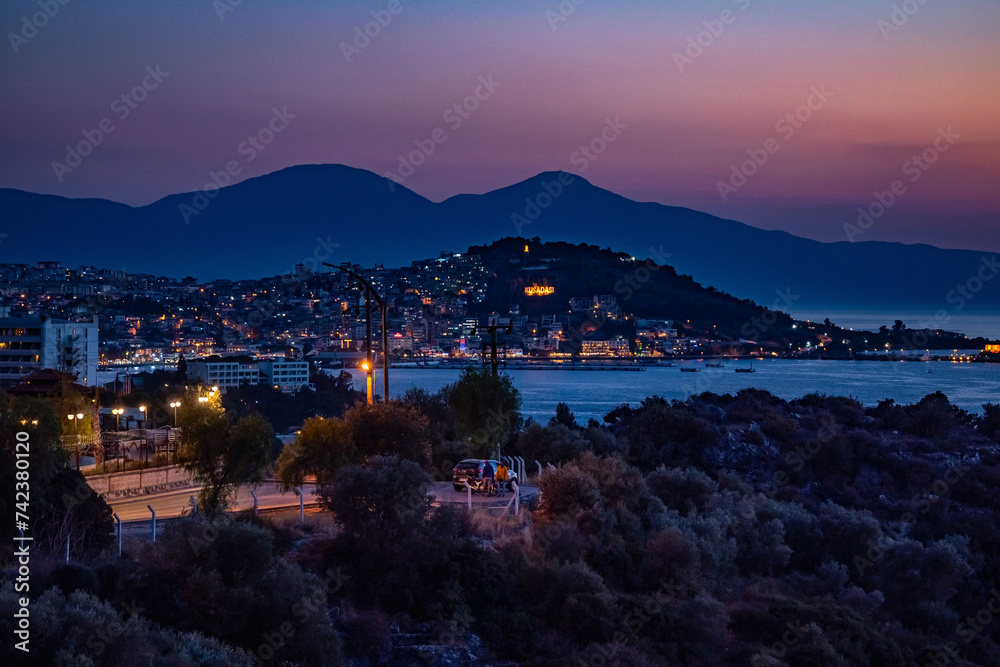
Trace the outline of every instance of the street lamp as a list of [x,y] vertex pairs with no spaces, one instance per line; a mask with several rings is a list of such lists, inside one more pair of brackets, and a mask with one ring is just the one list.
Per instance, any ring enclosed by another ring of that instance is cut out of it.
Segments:
[[181,405],[181,401],[174,401],[169,403],[169,407],[173,408],[175,420],[175,428],[177,424],[177,408]]
[[148,424],[146,424],[146,417],[147,419],[146,410],[146,405],[141,405],[143,406],[139,406],[139,410],[142,415],[142,420],[144,423],[144,427],[145,425],[148,429]]
[[205,396],[201,396],[197,398],[200,403],[205,403],[209,401],[209,398]]
[[79,434],[79,420],[83,418],[82,412],[77,414],[71,414],[67,415],[68,419],[75,424],[75,435],[78,440]]
[[116,416],[116,430],[120,430],[120,418],[124,411],[122,408],[117,408],[112,410],[112,414]]
[[366,382],[367,402],[370,406],[373,402],[373,377],[372,368],[368,361],[363,361],[361,367],[366,373]]
[[80,467],[80,453],[79,426],[79,422],[83,417],[83,413],[79,413],[73,414],[66,415],[71,422],[74,422],[75,428],[76,449],[77,469]]

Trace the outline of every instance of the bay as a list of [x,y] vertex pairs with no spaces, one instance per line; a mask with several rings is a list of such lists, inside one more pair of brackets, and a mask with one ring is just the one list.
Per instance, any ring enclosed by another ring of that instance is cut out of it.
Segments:
[[[710,368],[697,361],[680,362],[677,367],[654,367],[642,372],[612,371],[513,370],[505,372],[522,395],[522,413],[543,422],[552,417],[559,402],[567,403],[581,422],[591,418],[599,420],[618,405],[628,403],[637,407],[643,399],[653,395],[682,400],[693,394],[709,391],[723,395],[752,387],[766,390],[783,399],[790,400],[812,393],[849,396],[870,407],[886,397],[900,403],[913,403],[930,393],[942,390],[956,406],[978,413],[986,402],[1000,403],[1000,365],[979,363],[874,361],[846,361],[766,359],[754,361],[755,373],[734,373],[735,368],[750,366],[748,361],[725,362],[723,368]],[[390,368],[390,396],[399,397],[408,389],[415,387],[434,392],[458,379],[461,371],[457,369]],[[350,368],[357,388],[364,388],[364,372]],[[681,373],[680,367],[701,367],[699,373]],[[380,370],[374,386],[382,388]]]

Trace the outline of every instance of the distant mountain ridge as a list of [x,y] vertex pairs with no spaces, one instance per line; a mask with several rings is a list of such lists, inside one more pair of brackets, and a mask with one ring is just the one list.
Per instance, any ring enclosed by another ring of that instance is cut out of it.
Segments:
[[103,199],[73,199],[0,188],[0,216],[6,236],[0,243],[0,262],[33,263],[42,259],[59,259],[65,266],[92,265],[167,276],[247,278],[287,273],[299,262],[311,267],[322,261],[394,266],[510,236],[536,237],[605,246],[669,264],[705,285],[787,311],[790,297],[796,307],[887,305],[916,305],[953,312],[966,302],[982,306],[1000,304],[1000,280],[992,282],[996,266],[994,254],[886,242],[822,243],[779,231],[768,231],[685,208],[630,200],[565,172],[545,172],[524,181],[480,195],[464,194],[436,203],[368,171],[340,165],[300,165],[224,187],[214,192],[170,195],[144,207],[132,207]]

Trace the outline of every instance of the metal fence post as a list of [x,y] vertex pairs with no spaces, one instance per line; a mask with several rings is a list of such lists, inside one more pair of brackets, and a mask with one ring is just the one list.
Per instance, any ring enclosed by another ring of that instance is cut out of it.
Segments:
[[463,483],[467,490],[468,505],[468,509],[471,514],[472,508],[472,488],[469,484],[467,479]]
[[122,524],[119,516],[114,512],[113,517],[117,525],[118,541],[118,554],[120,559],[122,552]]
[[147,505],[147,507],[150,511],[152,515],[152,541],[155,545],[156,539],[156,513],[154,509],[153,509],[151,505]]
[[300,501],[300,524],[304,526],[304,494],[301,487],[295,487],[295,492],[299,495]]

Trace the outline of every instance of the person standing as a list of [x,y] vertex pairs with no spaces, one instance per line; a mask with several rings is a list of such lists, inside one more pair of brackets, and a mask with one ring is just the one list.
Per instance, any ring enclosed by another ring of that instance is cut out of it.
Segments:
[[484,460],[483,471],[482,475],[483,479],[482,490],[483,493],[489,493],[491,486],[494,482],[495,476],[495,472],[494,468],[489,460]]
[[509,472],[507,467],[503,461],[499,461],[496,473],[496,480],[498,485],[500,497],[504,497],[509,478]]

